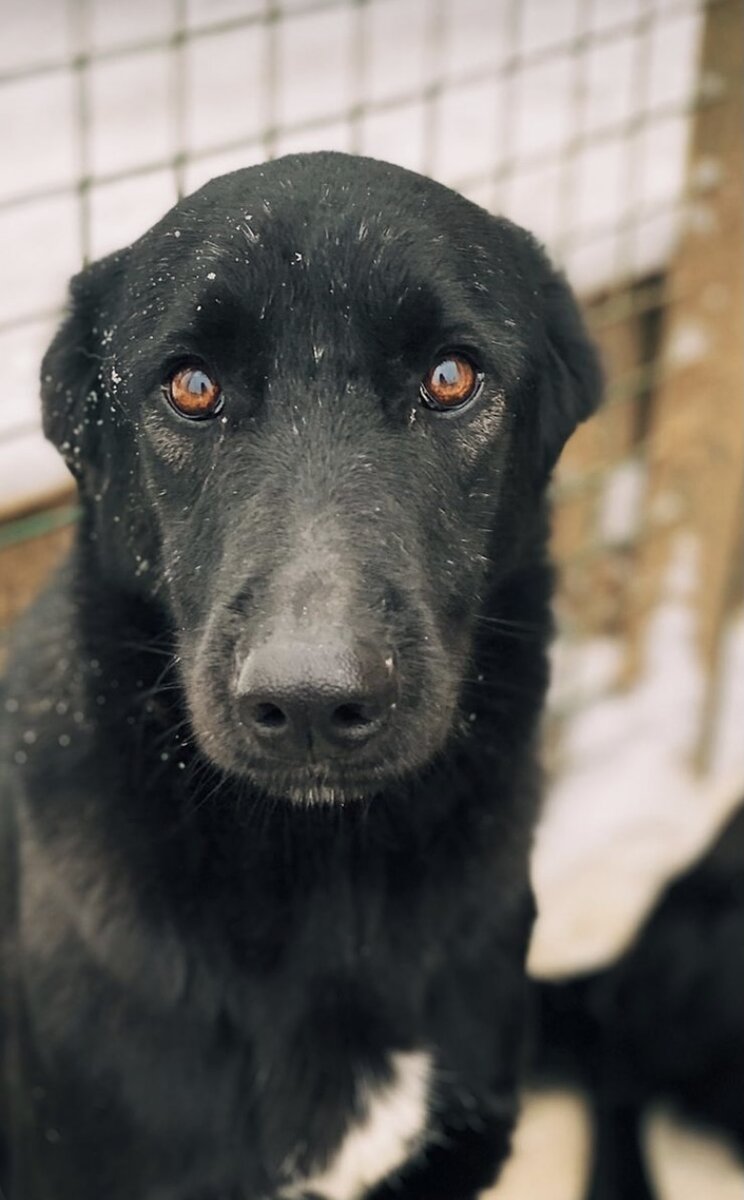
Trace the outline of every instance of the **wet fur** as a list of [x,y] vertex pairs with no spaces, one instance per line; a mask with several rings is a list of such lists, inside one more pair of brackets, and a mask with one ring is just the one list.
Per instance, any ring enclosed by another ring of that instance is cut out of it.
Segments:
[[[429,181],[384,163],[310,154],[225,176],[181,203],[134,246],[87,269],[72,283],[70,310],[41,367],[45,428],[79,481],[82,514],[72,555],[16,631],[6,690],[3,762],[3,948],[5,988],[4,1187],[11,1200],[257,1200],[323,1172],[359,1114],[360,1097],[386,1092],[395,1055],[429,1054],[432,1080],[419,1148],[400,1172],[368,1192],[370,1200],[468,1200],[495,1176],[509,1149],[521,1045],[525,951],[533,916],[527,859],[540,790],[536,741],[546,682],[551,575],[546,556],[546,484],[562,443],[599,400],[598,366],[569,290],[530,235]],[[359,768],[300,773],[262,770],[235,716],[230,683],[236,658],[277,619],[301,620],[306,607],[394,647],[402,700],[384,745]],[[422,409],[417,384],[438,349],[464,340],[479,354],[488,380],[480,408],[452,419]],[[228,393],[224,421],[191,427],[169,410],[160,392],[169,363],[194,350],[218,364]]]

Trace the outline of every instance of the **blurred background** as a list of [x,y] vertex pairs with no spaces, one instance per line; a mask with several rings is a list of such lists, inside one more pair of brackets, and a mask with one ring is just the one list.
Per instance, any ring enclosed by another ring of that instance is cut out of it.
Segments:
[[[535,975],[557,975],[606,961],[626,945],[662,884],[708,845],[744,791],[744,632],[742,547],[744,259],[742,117],[742,19],[740,0],[282,0],[3,0],[0,48],[0,122],[3,166],[0,185],[0,639],[68,544],[76,516],[71,478],[39,430],[37,365],[61,311],[66,280],[83,263],[131,241],[182,195],[217,174],[291,151],[334,148],[391,160],[439,179],[536,232],[567,271],[604,353],[609,381],[605,407],[567,446],[555,482],[555,554],[561,569],[554,682],[545,734],[549,790],[533,866],[541,909],[530,960]],[[505,1199],[576,1200],[586,1137],[578,1098],[541,1096],[528,1103],[516,1158],[496,1194]],[[742,1199],[744,1177],[719,1146],[679,1130],[662,1113],[652,1125],[652,1155],[667,1198]]]

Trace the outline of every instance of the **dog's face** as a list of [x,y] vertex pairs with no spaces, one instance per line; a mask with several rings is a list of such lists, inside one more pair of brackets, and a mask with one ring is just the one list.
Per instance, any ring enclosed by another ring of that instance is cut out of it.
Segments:
[[45,426],[75,471],[108,578],[164,607],[178,641],[183,684],[196,738],[214,763],[277,794],[303,800],[365,795],[431,761],[460,720],[458,705],[478,621],[495,580],[509,572],[534,519],[550,468],[576,421],[589,414],[599,394],[597,367],[572,298],[530,236],[432,182],[385,164],[335,154],[294,157],[218,179],[179,204],[133,247],[85,271],[73,285],[72,310],[43,363]]

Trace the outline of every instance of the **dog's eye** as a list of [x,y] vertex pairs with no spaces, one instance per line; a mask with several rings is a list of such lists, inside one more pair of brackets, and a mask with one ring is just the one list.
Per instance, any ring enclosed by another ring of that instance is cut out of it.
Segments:
[[463,354],[453,352],[444,357],[429,370],[422,381],[420,389],[421,398],[428,407],[439,410],[449,410],[461,407],[473,399],[481,389],[483,381],[483,373],[479,371],[469,358]]
[[223,405],[223,395],[219,385],[201,366],[188,365],[179,369],[171,376],[168,388],[168,398],[179,414],[193,420],[203,420],[217,415]]

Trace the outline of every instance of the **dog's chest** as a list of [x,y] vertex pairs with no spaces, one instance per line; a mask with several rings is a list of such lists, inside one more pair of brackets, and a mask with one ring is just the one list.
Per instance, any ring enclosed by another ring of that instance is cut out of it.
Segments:
[[282,1200],[296,1200],[308,1193],[330,1200],[358,1200],[368,1189],[399,1170],[424,1143],[426,1135],[432,1067],[430,1056],[423,1052],[394,1053],[390,1059],[390,1077],[385,1083],[373,1086],[361,1079],[357,1086],[355,1112],[349,1116],[342,1138],[322,1163],[313,1166],[310,1170],[294,1176],[281,1192]]

